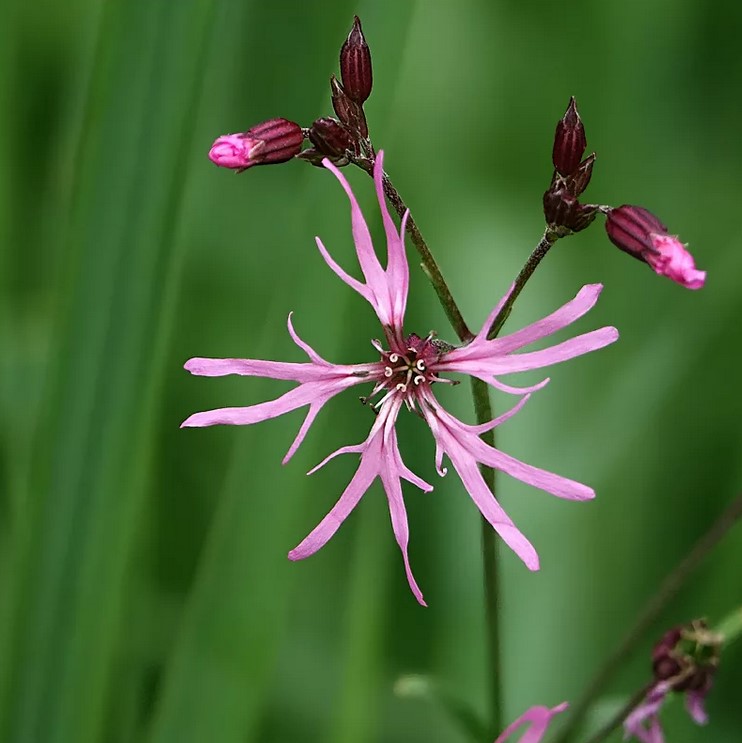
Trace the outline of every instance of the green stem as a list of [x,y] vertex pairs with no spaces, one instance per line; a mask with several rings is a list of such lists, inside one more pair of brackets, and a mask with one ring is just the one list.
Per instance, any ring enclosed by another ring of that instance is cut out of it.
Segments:
[[541,239],[514,281],[513,288],[507,300],[494,320],[488,333],[489,340],[497,337],[507,319],[518,296],[542,260],[559,237],[555,232],[547,228]]
[[[487,631],[487,651],[489,678],[489,692],[491,715],[491,726],[490,737],[497,736],[502,727],[502,674],[501,663],[499,579],[497,557],[497,536],[491,525],[485,518],[481,516],[481,548],[483,567],[485,610],[485,620]],[[482,380],[472,377],[471,386],[477,422],[482,423],[492,420],[493,414],[488,386]],[[483,479],[495,496],[495,471],[491,468],[481,465],[480,469]],[[494,448],[495,442],[494,430],[490,430],[480,436],[487,443]]]
[[653,682],[636,692],[614,717],[592,736],[586,743],[600,743],[607,738],[617,729],[622,725],[624,721],[635,708],[641,704],[649,691],[653,687]]
[[573,741],[575,732],[593,703],[603,692],[608,683],[638,645],[669,603],[708,554],[742,516],[742,493],[737,496],[676,566],[667,576],[657,591],[646,603],[632,627],[618,646],[605,662],[588,686],[587,690],[574,706],[572,715],[555,743],[568,743]]
[[723,639],[723,643],[725,647],[738,639],[742,634],[742,607],[738,607],[725,617],[713,630],[719,633]]

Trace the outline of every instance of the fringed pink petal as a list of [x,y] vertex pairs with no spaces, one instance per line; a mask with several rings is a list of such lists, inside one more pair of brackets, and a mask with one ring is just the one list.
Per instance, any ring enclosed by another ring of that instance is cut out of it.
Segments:
[[[384,302],[388,295],[386,276],[376,255],[369,230],[355,196],[345,176],[326,158],[322,161],[324,166],[334,174],[345,191],[351,205],[351,212],[352,232],[358,259],[368,287],[376,298],[378,305]],[[379,317],[383,324],[388,324],[389,318],[383,319]],[[386,308],[378,307],[378,309],[390,309]]]
[[506,728],[494,743],[503,743],[511,737],[513,733],[525,724],[530,723],[530,726],[526,733],[520,738],[520,743],[539,743],[542,739],[553,717],[566,709],[569,705],[565,702],[551,709],[543,706],[535,706],[526,711],[523,715]]
[[485,482],[474,458],[462,450],[447,448],[447,453],[465,488],[481,513],[503,540],[523,562],[530,571],[538,571],[540,566],[538,554],[533,546],[523,533],[518,529],[499,504]]
[[333,452],[307,472],[307,475],[312,475],[327,464],[328,462],[341,455],[351,453],[363,453],[367,445],[367,441],[357,445],[350,445],[341,447]]
[[320,253],[327,264],[331,269],[340,279],[357,292],[372,305],[378,314],[377,302],[372,291],[367,286],[350,275],[335,261],[327,250],[320,238],[316,236],[315,240]]
[[214,425],[248,425],[274,418],[311,403],[318,399],[318,392],[315,385],[305,384],[291,390],[275,400],[269,401],[246,407],[233,407],[217,409],[193,414],[182,423],[180,427],[204,427]]
[[308,412],[294,440],[288,450],[282,461],[283,465],[287,464],[296,452],[306,436],[309,429],[320,411],[324,405],[324,400],[320,402],[311,404]]
[[232,374],[302,382],[312,381],[327,375],[327,370],[308,363],[278,362],[274,361],[230,358],[203,358],[197,357],[188,360],[184,366],[187,371],[198,376],[216,377],[227,376]]
[[608,326],[578,336],[546,349],[527,353],[513,354],[492,361],[492,374],[502,374],[532,370],[541,368],[565,361],[600,349],[615,342],[619,336],[617,329],[613,327]]
[[293,311],[288,315],[287,323],[288,331],[295,344],[305,352],[312,362],[316,364],[329,367],[333,365],[328,362],[315,351],[309,344],[302,340],[294,328],[292,320]]
[[497,347],[499,353],[510,353],[524,346],[549,336],[567,327],[586,314],[596,303],[603,288],[602,284],[584,285],[575,297],[553,313],[515,332],[497,339],[494,343]]
[[467,430],[478,436],[497,427],[511,418],[520,411],[530,398],[531,394],[525,394],[519,402],[509,410],[496,418],[486,423],[474,426],[466,426]]
[[476,348],[480,344],[486,342],[488,333],[491,326],[499,314],[515,287],[515,283],[512,283],[507,291],[498,302],[487,317],[474,340],[464,348]]
[[323,547],[335,533],[359,502],[378,474],[373,457],[362,456],[359,467],[338,501],[312,532],[296,547],[288,553],[289,559],[293,561],[300,560],[310,556]]
[[422,593],[414,577],[409,560],[408,549],[409,533],[407,517],[398,473],[384,467],[380,474],[383,486],[386,493],[394,535],[402,554],[408,583],[412,592],[419,604],[427,606]]

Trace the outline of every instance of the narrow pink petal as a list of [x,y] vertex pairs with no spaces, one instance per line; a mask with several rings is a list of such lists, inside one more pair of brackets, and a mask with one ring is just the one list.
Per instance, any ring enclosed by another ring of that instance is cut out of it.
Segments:
[[438,405],[434,412],[430,412],[425,416],[430,425],[431,418],[438,417],[440,425],[438,436],[444,441],[446,450],[453,462],[452,449],[460,449],[474,460],[505,472],[513,477],[556,496],[572,500],[587,500],[595,497],[594,490],[583,484],[527,464],[490,446],[480,439],[477,433],[478,426],[470,426],[462,422]]
[[617,329],[613,327],[608,326],[578,336],[546,349],[534,352],[510,355],[504,363],[505,371],[498,372],[501,373],[531,370],[558,363],[577,357],[602,348],[615,342],[619,336]]
[[535,571],[539,569],[539,559],[536,550],[528,540],[517,528],[498,503],[486,484],[477,466],[475,459],[456,446],[446,446],[446,451],[463,484],[479,510],[500,536],[524,563],[529,570]]
[[285,465],[291,459],[303,441],[309,429],[326,401],[322,400],[311,404],[308,412],[295,438],[281,462]]
[[498,302],[487,317],[484,323],[480,329],[477,335],[470,345],[486,342],[490,327],[502,309],[513,290],[516,283],[512,283],[507,291]]
[[327,369],[320,369],[309,363],[296,363],[246,359],[221,359],[196,357],[188,360],[184,366],[186,370],[195,375],[211,377],[219,377],[233,374],[303,382],[317,379],[321,375],[327,375]]
[[583,484],[527,464],[489,446],[479,439],[473,438],[466,442],[477,460],[489,466],[503,471],[519,480],[558,497],[573,500],[589,500],[595,497],[594,490]]
[[340,279],[357,292],[372,305],[376,310],[376,301],[372,292],[367,286],[348,274],[332,257],[329,253],[319,237],[315,237],[316,244],[323,258],[327,264]]
[[367,284],[378,300],[382,300],[385,292],[379,293],[379,287],[386,288],[385,276],[380,263],[375,253],[370,233],[367,225],[354,194],[348,182],[344,176],[326,157],[323,161],[323,165],[334,174],[345,191],[351,204],[351,212],[352,232],[358,258],[362,270]]
[[193,414],[181,424],[181,427],[202,427],[214,425],[248,425],[270,419],[285,414],[314,401],[317,397],[316,386],[307,384],[289,391],[275,400],[269,401],[246,407],[233,407],[217,409]]
[[404,246],[404,235],[409,209],[405,214],[402,220],[401,230],[397,231],[388,209],[383,188],[383,151],[378,151],[374,167],[374,178],[377,196],[380,208],[387,241],[387,275],[388,289],[392,307],[392,326],[402,327],[408,292],[409,276],[409,269]]
[[390,440],[390,444],[391,458],[395,468],[401,477],[417,487],[424,492],[432,492],[434,488],[430,484],[423,480],[408,468],[401,459],[401,455],[399,451],[396,433]]
[[288,331],[295,344],[305,352],[312,362],[319,365],[330,366],[332,365],[323,358],[307,343],[300,338],[293,325],[292,318],[293,312],[290,312],[287,321]]
[[356,506],[378,474],[375,464],[373,454],[370,457],[362,456],[359,467],[338,501],[312,532],[296,547],[288,553],[289,560],[295,560],[303,559],[315,553],[325,545]]
[[414,577],[410,564],[408,552],[409,531],[406,511],[402,495],[401,486],[398,474],[385,467],[380,474],[383,485],[387,496],[391,520],[395,538],[402,553],[405,570],[409,586],[419,604],[427,606],[422,593]]
[[480,435],[495,428],[508,420],[520,411],[527,401],[529,400],[531,395],[527,394],[514,406],[509,411],[486,423],[474,426],[467,426],[467,430],[468,430],[477,435]]
[[612,327],[604,327],[578,336],[546,349],[526,353],[502,355],[495,353],[489,357],[480,355],[476,358],[460,360],[454,356],[459,349],[450,353],[449,358],[438,366],[453,371],[461,371],[480,378],[486,375],[499,375],[538,369],[574,358],[609,345],[618,339],[618,331]]
[[350,386],[363,382],[363,378],[349,376],[315,382],[307,382],[285,393],[277,399],[246,407],[229,407],[192,414],[180,427],[202,427],[214,425],[249,425],[276,417],[313,403],[321,406],[334,396]]
[[596,303],[603,288],[602,284],[585,285],[573,299],[551,314],[509,335],[499,338],[495,341],[499,353],[510,353],[524,346],[551,335],[568,326],[586,314]]
[[526,733],[520,738],[520,743],[539,743],[542,739],[549,725],[552,718],[566,709],[568,705],[566,702],[551,709],[543,706],[535,706],[526,711],[523,715],[505,729],[494,743],[503,743],[511,737],[513,733],[526,723],[530,723],[530,727]]
[[708,722],[708,716],[705,707],[705,693],[700,691],[688,691],[685,699],[687,711],[696,724],[705,726]]
[[460,350],[458,349],[445,356],[430,369],[436,373],[462,373],[478,378],[496,389],[508,394],[519,395],[529,394],[545,387],[550,381],[549,376],[536,384],[525,387],[518,387],[506,384],[494,377],[489,366],[480,359],[462,359],[453,356]]
[[356,445],[350,445],[339,448],[326,457],[319,463],[307,472],[308,476],[313,474],[324,466],[330,461],[340,455],[351,453],[362,453],[367,446],[367,442],[363,442],[362,444]]

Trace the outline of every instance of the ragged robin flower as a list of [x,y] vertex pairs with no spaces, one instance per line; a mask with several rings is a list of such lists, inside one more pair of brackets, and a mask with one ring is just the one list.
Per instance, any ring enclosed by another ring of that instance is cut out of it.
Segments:
[[[360,455],[359,467],[335,505],[312,532],[288,554],[293,561],[311,556],[327,543],[378,477],[386,493],[394,534],[402,554],[409,585],[419,603],[426,605],[412,572],[408,556],[409,533],[401,481],[406,480],[427,493],[433,487],[406,467],[399,452],[395,424],[402,408],[418,413],[427,423],[436,442],[436,469],[444,476],[443,455],[447,456],[483,516],[532,571],[540,566],[535,549],[498,504],[478,469],[479,463],[501,470],[517,479],[564,499],[583,500],[594,498],[594,491],[585,485],[522,462],[486,444],[479,436],[510,418],[523,407],[532,392],[546,385],[548,379],[528,388],[515,388],[499,380],[500,375],[538,369],[599,349],[617,340],[616,328],[603,327],[540,350],[517,353],[527,346],[548,337],[576,321],[592,308],[601,292],[601,285],[584,286],[576,297],[548,316],[508,336],[488,341],[487,333],[502,304],[496,306],[475,338],[457,349],[433,338],[404,333],[403,324],[408,292],[409,269],[404,246],[406,214],[398,231],[387,209],[382,188],[382,152],[378,153],[373,174],[387,242],[387,265],[383,268],[375,252],[368,227],[346,178],[326,159],[323,165],[336,176],[350,200],[352,229],[356,253],[365,282],[355,279],[336,263],[318,237],[316,243],[323,258],[335,274],[371,304],[382,326],[384,339],[371,342],[378,355],[375,361],[340,366],[325,360],[297,335],[289,315],[288,332],[310,360],[301,363],[246,359],[192,358],[184,367],[197,376],[220,376],[234,374],[295,381],[299,385],[274,400],[246,407],[231,407],[193,414],[181,425],[188,428],[221,424],[250,425],[308,406],[307,415],[283,462],[290,460],[325,403],[345,389],[368,384],[372,389],[367,399],[377,414],[369,435],[363,443],[338,449],[310,472],[314,472],[336,456],[350,453]],[[434,393],[435,384],[450,383],[449,373],[466,373],[521,399],[511,410],[483,425],[468,425],[444,410]]]

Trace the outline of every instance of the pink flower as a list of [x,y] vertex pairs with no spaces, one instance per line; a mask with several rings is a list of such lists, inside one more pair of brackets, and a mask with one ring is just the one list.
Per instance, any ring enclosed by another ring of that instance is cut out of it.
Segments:
[[[666,743],[659,717],[659,711],[666,697],[673,689],[673,681],[660,681],[653,685],[647,694],[644,701],[630,713],[624,722],[624,739],[635,738],[643,743]],[[710,680],[708,685],[702,689],[690,690],[686,691],[685,701],[687,711],[695,723],[699,725],[707,724],[708,718],[705,708],[705,698],[710,688]]]
[[218,166],[241,171],[256,165],[277,164],[291,159],[300,152],[304,136],[301,127],[296,123],[280,118],[274,118],[256,125],[244,133],[223,135],[214,142],[209,152],[209,159]]
[[667,695],[672,692],[685,694],[686,710],[697,725],[705,725],[708,720],[705,708],[705,698],[711,689],[718,664],[721,636],[709,630],[704,620],[696,620],[690,624],[673,627],[666,632],[652,650],[652,664],[654,680],[641,704],[630,713],[624,722],[625,740],[633,736],[642,743],[664,743],[664,737],[659,717],[659,711]]
[[[595,497],[592,489],[577,482],[528,465],[483,443],[479,435],[507,420],[523,406],[532,392],[544,386],[548,380],[527,388],[514,388],[497,379],[500,375],[541,368],[602,348],[618,339],[616,328],[605,327],[540,350],[518,353],[522,348],[556,333],[582,317],[596,303],[601,285],[584,286],[575,298],[550,315],[513,334],[489,341],[486,333],[500,306],[495,308],[474,340],[457,349],[433,339],[404,334],[403,324],[408,292],[409,270],[404,247],[405,217],[398,232],[386,207],[381,182],[383,156],[379,152],[373,173],[387,241],[387,263],[384,269],[376,256],[367,225],[347,180],[327,159],[322,163],[338,178],[350,201],[353,239],[364,282],[349,275],[336,263],[318,237],[317,247],[330,269],[371,304],[382,326],[385,342],[372,341],[379,357],[372,362],[340,366],[327,361],[297,335],[289,315],[288,329],[293,341],[305,352],[309,361],[297,363],[242,359],[191,358],[184,367],[193,374],[207,376],[236,374],[294,381],[299,385],[276,399],[247,407],[219,409],[192,415],[181,425],[195,427],[223,424],[248,425],[308,406],[308,414],[283,461],[291,459],[320,410],[336,393],[361,384],[373,384],[369,398],[378,414],[365,442],[339,449],[314,468],[310,474],[340,454],[360,454],[360,465],[338,501],[316,528],[288,555],[291,560],[305,559],[325,545],[378,477],[386,493],[394,534],[401,551],[409,585],[417,600],[425,606],[421,592],[413,576],[408,557],[409,534],[401,483],[404,479],[426,492],[433,488],[402,463],[394,424],[402,407],[418,412],[427,422],[436,441],[438,474],[444,475],[443,454],[447,455],[481,513],[532,571],[540,567],[536,551],[496,501],[479,472],[478,462],[501,470],[522,481],[562,498],[584,500]],[[433,384],[452,381],[441,375],[461,372],[481,379],[497,389],[523,397],[510,411],[482,426],[466,425],[443,409],[434,395]]]
[[505,743],[511,736],[515,732],[525,723],[532,723],[529,728],[520,739],[519,743],[539,743],[542,739],[553,717],[567,708],[567,703],[565,702],[551,709],[543,706],[536,706],[529,709],[519,718],[504,730],[494,743]]
[[624,205],[610,210],[607,215],[606,228],[609,238],[616,246],[638,259],[644,261],[658,274],[664,276],[689,289],[699,289],[705,284],[706,272],[697,270],[692,256],[675,236],[669,235],[665,226],[656,216],[642,207]]

